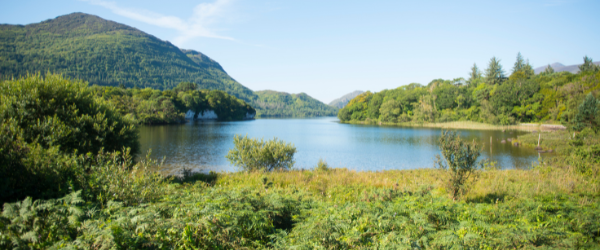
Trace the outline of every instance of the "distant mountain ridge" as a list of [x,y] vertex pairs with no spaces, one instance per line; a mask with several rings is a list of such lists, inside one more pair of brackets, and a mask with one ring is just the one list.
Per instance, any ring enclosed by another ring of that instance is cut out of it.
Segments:
[[342,96],[342,97],[335,99],[329,103],[329,105],[337,108],[340,109],[346,106],[347,103],[355,97],[363,93],[364,93],[364,91],[358,90],[352,92]]
[[[579,66],[583,64],[571,65],[566,66],[558,62],[554,63],[549,66],[553,68],[555,72],[565,72],[575,73],[579,72]],[[540,67],[534,69],[535,74],[538,74],[544,71],[548,66],[548,65]],[[593,62],[593,64],[600,65],[600,61],[598,62]]]
[[[87,81],[92,85],[136,87],[143,88],[148,87],[161,90],[170,89],[182,82],[197,83],[200,89],[215,89],[224,91],[247,102],[254,107],[258,105],[259,97],[255,92],[244,86],[228,75],[220,64],[202,53],[192,50],[181,49],[168,42],[129,26],[84,13],[72,13],[38,23],[23,25],[14,25],[4,24],[0,25],[0,81],[38,72],[43,74],[47,72],[60,73],[69,78],[75,78]],[[313,106],[298,108],[292,103],[286,107],[307,111],[305,114],[294,114],[300,116],[312,116],[312,114],[322,114],[321,110],[327,105],[306,95]],[[271,105],[263,105],[264,108],[257,107],[257,113],[283,115],[283,109],[278,113],[272,110],[267,111]]]

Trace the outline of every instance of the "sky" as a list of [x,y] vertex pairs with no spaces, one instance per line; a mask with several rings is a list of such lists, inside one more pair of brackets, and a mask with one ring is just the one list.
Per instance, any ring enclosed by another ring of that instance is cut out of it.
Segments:
[[50,1],[28,0],[0,0],[0,24],[29,24],[76,12],[84,12],[131,26],[174,44],[181,48],[200,51],[220,63],[230,76],[252,90],[272,90],[294,93],[303,92],[325,103],[355,90],[375,92],[417,82],[425,85],[434,79],[466,78],[474,62],[483,71],[492,56],[498,57],[508,75],[519,51],[535,68],[558,62],[569,65],[582,63],[585,55],[600,61],[600,14],[600,1],[593,0],[473,1],[407,1],[301,0],[297,1],[243,0],[176,1],[150,0],[113,1],[107,0],[56,0]]

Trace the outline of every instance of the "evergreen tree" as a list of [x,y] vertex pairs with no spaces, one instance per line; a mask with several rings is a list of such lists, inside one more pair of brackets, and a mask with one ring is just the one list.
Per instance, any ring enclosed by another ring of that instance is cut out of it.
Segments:
[[526,65],[526,64],[520,52],[519,52],[517,56],[516,61],[513,68],[512,72],[514,73],[518,71],[521,71]]
[[587,56],[584,57],[584,62],[583,64],[579,66],[580,72],[596,72],[600,70],[600,66],[593,64],[592,58],[590,58]]
[[529,60],[527,59],[525,64],[521,70],[522,71],[523,71],[528,78],[533,77],[535,74],[534,70],[532,66],[529,62]]
[[500,60],[493,56],[490,60],[488,68],[486,70],[485,76],[486,82],[493,85],[494,84],[499,84],[505,77],[504,72],[500,63]]
[[473,83],[473,81],[480,78],[481,77],[481,73],[478,68],[476,64],[474,63],[473,67],[471,68],[470,77],[468,83],[469,81],[469,84]]
[[551,74],[555,72],[553,68],[549,65],[545,68],[545,69],[543,73],[544,75],[548,75]]
[[598,115],[598,102],[596,98],[590,93],[586,97],[584,101],[579,105],[577,114],[575,117],[575,124],[574,129],[580,131],[587,127],[590,127],[597,131],[598,127],[598,121],[596,118]]

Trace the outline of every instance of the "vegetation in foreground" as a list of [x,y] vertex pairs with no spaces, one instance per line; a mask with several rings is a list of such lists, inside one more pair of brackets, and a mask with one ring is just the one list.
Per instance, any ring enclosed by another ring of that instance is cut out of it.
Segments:
[[[600,156],[596,149],[600,139],[594,127],[586,127],[569,139],[567,144],[559,148],[557,156],[528,170],[497,170],[492,167],[470,168],[478,178],[469,177],[453,192],[452,172],[461,169],[461,158],[472,162],[476,156],[463,150],[478,149],[450,139],[443,157],[451,167],[444,169],[428,169],[375,172],[357,172],[344,169],[329,169],[322,160],[314,170],[299,170],[257,171],[216,174],[183,172],[181,176],[164,177],[150,170],[159,164],[148,159],[133,163],[127,143],[136,142],[133,123],[120,115],[113,106],[92,94],[82,82],[71,82],[58,77],[44,78],[21,79],[19,83],[7,81],[0,83],[2,128],[0,150],[2,176],[15,184],[6,190],[19,192],[17,196],[3,197],[3,209],[0,218],[0,249],[261,249],[268,248],[331,249],[367,248],[416,249],[438,249],[467,248],[471,249],[546,248],[590,249],[600,247],[600,182],[598,176]],[[559,131],[545,137],[544,145],[559,145],[571,132]],[[112,144],[101,135],[122,131],[113,135],[124,137]],[[87,136],[80,141],[67,140],[72,132]],[[53,185],[56,191],[41,195],[38,191]],[[531,134],[518,139],[527,145],[532,142]],[[276,141],[273,148],[286,148],[290,145]],[[45,131],[64,131],[64,133],[42,133]],[[246,144],[266,144],[250,140]],[[91,122],[77,123],[72,120]]]

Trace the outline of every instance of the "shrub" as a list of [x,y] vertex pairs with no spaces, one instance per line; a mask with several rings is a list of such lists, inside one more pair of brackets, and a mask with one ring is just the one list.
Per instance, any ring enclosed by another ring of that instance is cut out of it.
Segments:
[[104,150],[110,152],[127,148],[136,153],[139,148],[138,135],[132,121],[116,112],[112,106],[94,97],[84,81],[71,81],[59,75],[49,74],[44,78],[37,74],[14,80],[0,82],[0,203],[22,199],[28,196],[35,198],[56,198],[86,186],[85,177],[91,172],[85,167],[92,162],[82,156],[88,153],[95,154]]
[[130,147],[133,153],[137,153],[139,148],[138,134],[133,121],[119,115],[111,105],[100,99],[95,98],[85,82],[68,80],[59,75],[49,74],[44,78],[38,74],[14,80],[0,82],[0,121],[11,119],[15,122],[10,124],[20,128],[20,136],[27,143],[38,143],[45,148],[53,146],[59,146],[61,151],[69,153],[76,152],[83,154],[90,152],[95,153],[99,152],[101,148],[109,152],[121,150],[125,147]]
[[575,117],[575,121],[574,128],[575,130],[580,131],[584,129],[590,127],[588,128],[598,129],[599,124],[597,118],[600,111],[598,107],[598,102],[594,96],[590,92],[586,97],[584,101],[580,104],[578,108],[578,112]]
[[468,190],[467,185],[471,176],[479,170],[482,166],[476,162],[482,148],[473,141],[473,143],[469,144],[461,140],[459,136],[454,131],[442,131],[442,135],[439,140],[441,152],[446,164],[441,159],[439,155],[436,155],[436,160],[434,164],[439,168],[448,172],[447,187],[453,199],[457,198]]
[[241,168],[246,171],[257,171],[255,170],[272,171],[278,169],[290,169],[294,164],[293,156],[296,152],[296,148],[293,144],[285,142],[276,138],[266,141],[253,138],[243,137],[236,135],[234,138],[234,149],[230,149],[226,157],[232,164]]
[[319,159],[318,163],[317,164],[316,170],[319,171],[328,171],[330,168],[327,163],[327,162],[322,159]]

